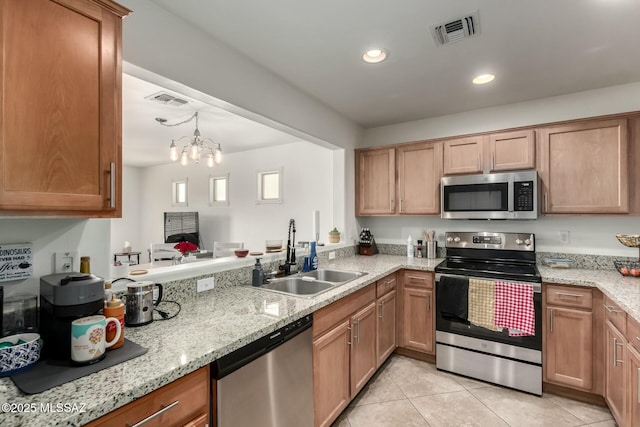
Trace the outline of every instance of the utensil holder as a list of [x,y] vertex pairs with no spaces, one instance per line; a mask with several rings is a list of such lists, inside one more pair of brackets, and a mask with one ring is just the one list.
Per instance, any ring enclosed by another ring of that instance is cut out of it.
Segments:
[[427,258],[429,259],[433,259],[437,257],[437,241],[428,241],[427,243],[426,241],[427,254]]

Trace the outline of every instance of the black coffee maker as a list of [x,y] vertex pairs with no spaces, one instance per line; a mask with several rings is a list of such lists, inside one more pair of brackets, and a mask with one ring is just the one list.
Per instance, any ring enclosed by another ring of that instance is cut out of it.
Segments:
[[82,273],[62,273],[43,276],[40,279],[40,333],[44,343],[42,350],[42,357],[51,359],[68,360],[71,356],[71,322],[79,318],[98,314],[104,305],[104,280],[92,274]]

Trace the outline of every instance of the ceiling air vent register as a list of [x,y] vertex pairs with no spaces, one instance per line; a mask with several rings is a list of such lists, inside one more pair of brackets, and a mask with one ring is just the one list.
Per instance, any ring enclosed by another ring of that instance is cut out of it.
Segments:
[[433,38],[437,46],[441,46],[468,38],[480,34],[478,11],[476,11],[468,15],[452,19],[448,22],[433,26],[431,30]]
[[188,103],[189,102],[185,100],[172,95],[167,92],[161,91],[145,97],[147,99],[153,102],[159,103],[165,105],[174,106],[179,107]]

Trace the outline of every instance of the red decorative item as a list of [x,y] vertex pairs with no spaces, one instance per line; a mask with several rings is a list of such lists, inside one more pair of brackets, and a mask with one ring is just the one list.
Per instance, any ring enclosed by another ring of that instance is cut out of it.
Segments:
[[177,243],[174,247],[174,249],[176,249],[181,252],[183,256],[193,251],[198,250],[198,246],[190,242],[184,241]]

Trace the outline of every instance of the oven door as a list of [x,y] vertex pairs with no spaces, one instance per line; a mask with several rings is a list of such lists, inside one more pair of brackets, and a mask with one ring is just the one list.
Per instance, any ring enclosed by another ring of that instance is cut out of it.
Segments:
[[[531,283],[534,288],[535,333],[535,335],[531,336],[513,337],[508,335],[508,331],[506,329],[501,332],[494,331],[478,326],[451,320],[444,318],[437,304],[436,305],[436,335],[442,337],[450,337],[446,340],[452,340],[451,335],[461,336],[473,338],[486,342],[506,344],[511,346],[540,351],[542,350],[542,304],[541,283]],[[475,277],[447,275],[449,277],[453,277],[473,279]],[[436,275],[436,293],[438,288],[437,285],[442,275]],[[492,280],[490,279],[477,277],[480,280]],[[443,332],[447,334],[438,334],[438,332]],[[500,280],[502,282],[508,282],[510,281]],[[463,339],[458,341],[466,341]]]

